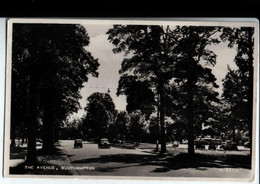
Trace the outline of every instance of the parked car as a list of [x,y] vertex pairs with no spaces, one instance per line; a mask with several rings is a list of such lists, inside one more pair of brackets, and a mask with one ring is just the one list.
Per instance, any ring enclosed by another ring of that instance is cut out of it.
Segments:
[[216,150],[217,147],[215,143],[213,142],[212,141],[209,145],[208,149],[211,150]]
[[177,147],[179,146],[179,141],[174,141],[172,145],[172,147],[176,148]]
[[205,150],[205,143],[204,142],[200,140],[196,140],[195,143],[195,148],[201,150]]
[[75,139],[74,144],[74,148],[80,147],[81,149],[83,146],[82,139]]
[[221,149],[228,150],[238,150],[236,143],[235,143],[231,141],[225,141],[225,143],[224,141],[220,147]]
[[100,139],[100,140],[98,144],[98,148],[108,148],[109,149],[110,148],[110,144],[107,138],[104,138]]
[[117,140],[117,142],[115,143],[121,144],[124,142],[121,140]]
[[248,141],[244,143],[244,147],[246,148],[250,148],[250,142]]
[[180,142],[182,142],[182,144],[188,144],[188,140],[184,139]]

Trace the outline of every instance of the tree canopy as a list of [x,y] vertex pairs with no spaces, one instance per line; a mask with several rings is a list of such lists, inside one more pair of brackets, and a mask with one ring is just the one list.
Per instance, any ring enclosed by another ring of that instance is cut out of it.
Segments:
[[254,67],[253,65],[254,35],[254,29],[251,27],[242,27],[240,28],[225,28],[221,36],[222,40],[229,42],[229,47],[237,46],[237,54],[235,57],[234,61],[239,69],[234,69],[228,68],[228,72],[223,80],[223,92],[222,96],[228,105],[228,107],[226,110],[229,115],[230,126],[229,128],[233,133],[233,138],[236,142],[235,134],[235,130],[238,129],[245,132],[248,131],[249,133],[250,141],[252,144],[252,136],[253,98]]
[[[53,141],[54,125],[65,119],[69,114],[77,111],[80,107],[78,101],[81,97],[78,90],[83,87],[83,83],[88,81],[88,75],[98,77],[97,69],[99,65],[97,59],[94,59],[89,52],[83,48],[89,44],[89,37],[84,27],[77,24],[13,24],[13,34],[12,71],[12,75],[17,77],[12,81],[14,85],[22,85],[29,90],[22,95],[28,96],[28,109],[31,118],[28,123],[28,129],[29,141],[28,145],[29,149],[28,154],[32,153],[28,160],[32,159],[35,163],[35,127],[41,118],[43,122],[43,128],[45,129],[43,137],[43,147],[47,152],[53,145]],[[21,96],[13,96],[12,100],[18,98]],[[18,92],[23,88],[14,88]]]
[[85,129],[87,130],[86,133],[89,137],[97,139],[108,136],[108,132],[109,124],[114,123],[115,115],[116,115],[115,106],[112,99],[108,93],[102,93],[96,92],[89,96],[87,99],[88,102],[85,108],[84,108],[87,113],[84,122]]
[[[214,52],[206,48],[211,44],[218,44],[220,41],[212,36],[220,30],[218,27],[190,26],[178,26],[174,27],[166,26],[132,25],[114,25],[114,27],[107,32],[109,41],[115,45],[114,53],[123,52],[126,54],[131,54],[131,57],[123,60],[120,72],[121,76],[120,86],[130,86],[129,79],[134,79],[130,75],[134,75],[135,80],[146,81],[151,92],[154,92],[154,97],[158,95],[157,102],[160,120],[162,152],[166,152],[165,139],[165,114],[167,110],[177,106],[176,103],[181,105],[183,118],[189,122],[189,153],[194,154],[194,147],[192,142],[194,141],[194,124],[207,119],[208,106],[211,101],[217,101],[217,97],[218,93],[213,90],[217,88],[216,79],[211,70],[205,65],[215,65],[216,61],[216,56]],[[135,92],[131,91],[133,97]],[[175,116],[173,112],[170,116]],[[204,119],[198,118],[202,116]]]

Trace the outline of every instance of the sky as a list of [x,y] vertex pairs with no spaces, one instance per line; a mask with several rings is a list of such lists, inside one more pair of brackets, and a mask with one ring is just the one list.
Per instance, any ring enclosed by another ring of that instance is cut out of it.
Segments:
[[[114,47],[107,39],[106,33],[108,29],[112,28],[112,25],[84,25],[89,35],[90,39],[90,43],[85,49],[90,52],[95,57],[93,58],[97,58],[100,65],[98,69],[99,77],[97,78],[90,76],[88,82],[84,83],[84,87],[81,89],[80,93],[82,97],[79,102],[82,108],[76,113],[72,115],[72,118],[77,117],[81,117],[85,114],[84,107],[86,107],[87,101],[88,96],[95,92],[99,92],[104,93],[108,92],[108,88],[110,91],[110,95],[112,98],[117,110],[126,110],[126,97],[123,95],[117,96],[116,94],[118,85],[119,77],[120,79],[119,71],[121,67],[121,63],[124,57],[124,53],[115,54],[111,51]],[[209,46],[208,48],[213,51],[217,56],[217,60],[216,64],[212,69],[212,73],[217,77],[217,83],[220,87],[217,90],[220,94],[222,90],[222,80],[225,76],[227,72],[227,64],[233,69],[237,68],[234,62],[234,58],[236,54],[236,48],[228,48],[227,43],[219,43],[221,44]]]
[[121,95],[119,96],[116,95],[118,83],[120,75],[119,76],[119,71],[121,67],[121,63],[124,57],[124,53],[116,54],[112,53],[113,46],[107,39],[106,33],[110,27],[111,29],[113,25],[86,25],[85,27],[89,35],[90,39],[90,43],[85,49],[90,52],[94,58],[98,58],[100,65],[98,69],[99,77],[97,78],[90,76],[88,82],[84,83],[84,87],[81,89],[80,93],[82,97],[79,102],[82,108],[77,113],[72,116],[81,117],[85,114],[84,107],[86,107],[87,101],[88,96],[95,92],[99,92],[104,93],[108,92],[108,88],[110,91],[110,95],[114,102],[117,110],[125,110],[126,106],[126,97]]

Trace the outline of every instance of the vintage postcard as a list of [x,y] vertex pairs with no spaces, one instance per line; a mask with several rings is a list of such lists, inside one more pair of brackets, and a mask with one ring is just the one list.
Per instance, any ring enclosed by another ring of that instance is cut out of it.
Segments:
[[256,120],[259,49],[259,25],[256,20],[180,21],[158,19],[134,20],[48,19],[9,19],[7,23],[7,42],[5,128],[4,177],[35,177],[58,178],[62,177],[95,179],[106,178],[111,179],[164,180],[241,181],[253,181],[255,176],[256,138]]

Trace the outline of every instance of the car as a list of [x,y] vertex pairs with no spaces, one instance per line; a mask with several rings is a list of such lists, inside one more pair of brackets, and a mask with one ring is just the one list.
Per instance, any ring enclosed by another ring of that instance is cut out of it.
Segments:
[[208,149],[211,150],[216,150],[217,147],[215,143],[213,142],[212,141],[209,145]]
[[124,142],[121,140],[117,140],[116,143],[118,144],[122,144]]
[[82,139],[75,139],[74,144],[74,148],[80,147],[81,149],[83,146]]
[[246,148],[250,148],[250,142],[248,141],[244,143],[244,147]]
[[100,140],[98,144],[98,148],[106,148],[110,149],[110,144],[107,138],[104,138],[100,139]]
[[174,147],[175,148],[179,146],[179,142],[178,141],[174,141],[172,145],[172,147]]
[[205,143],[203,141],[199,140],[197,141],[195,141],[195,148],[201,150],[205,150]]
[[225,141],[225,143],[224,141],[220,147],[221,149],[228,150],[238,150],[237,145],[237,144],[231,141]]

